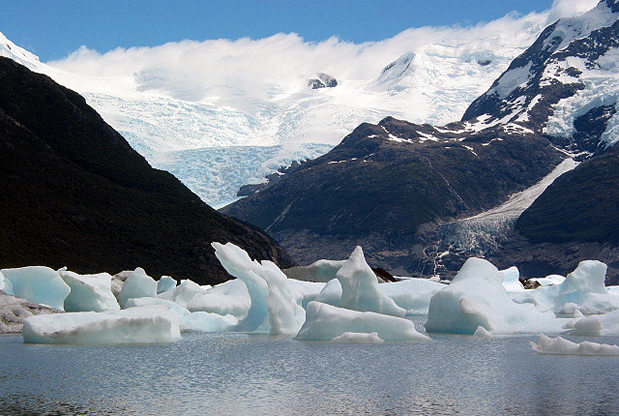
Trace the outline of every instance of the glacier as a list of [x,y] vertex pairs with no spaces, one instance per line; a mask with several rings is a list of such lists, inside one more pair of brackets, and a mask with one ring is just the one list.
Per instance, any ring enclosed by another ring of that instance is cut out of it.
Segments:
[[[260,57],[265,67],[258,79],[255,71],[248,73],[241,53],[238,68],[223,55],[217,41],[165,45],[158,48],[187,48],[186,55],[202,65],[184,66],[177,74],[169,61],[158,65],[149,59],[130,59],[122,64],[118,60],[126,51],[100,55],[84,47],[63,61],[46,63],[0,34],[0,53],[78,92],[155,167],[170,171],[211,206],[220,208],[238,199],[236,192],[241,185],[263,183],[266,176],[294,162],[315,158],[325,153],[362,122],[376,123],[389,115],[419,123],[445,124],[459,118],[471,101],[486,90],[511,61],[535,39],[547,22],[548,16],[531,15],[489,24],[483,27],[440,32],[434,37],[421,41],[411,33],[405,32],[397,39],[374,45],[327,45],[346,49],[344,56],[329,55],[329,68],[316,67],[318,61],[307,57],[321,55],[325,46],[304,44],[300,66],[289,58],[271,73],[272,57]],[[337,87],[312,90],[307,85],[308,78],[325,71],[337,78]],[[276,47],[281,44],[283,49],[271,50],[271,54],[282,55],[291,42],[304,42],[292,34],[254,41]],[[504,34],[506,24],[512,27],[517,36]],[[114,66],[94,62],[114,59]],[[158,53],[155,49],[142,49],[141,54]],[[217,66],[226,63],[229,73]],[[239,42],[238,48],[243,50],[249,46]]]

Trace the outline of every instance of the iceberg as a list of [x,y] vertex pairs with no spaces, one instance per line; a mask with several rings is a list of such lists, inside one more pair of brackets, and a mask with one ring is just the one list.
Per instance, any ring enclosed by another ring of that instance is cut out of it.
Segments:
[[12,287],[11,283],[4,276],[0,271],[0,291],[2,291],[6,293],[7,294],[11,295],[13,294]]
[[381,339],[376,332],[370,333],[361,333],[347,332],[332,339],[330,342],[337,343],[354,343],[373,344],[377,344],[384,343],[384,340]]
[[157,294],[163,293],[174,289],[177,285],[177,284],[176,280],[169,276],[162,276],[157,282]]
[[427,315],[431,297],[446,285],[429,279],[410,278],[405,280],[380,284],[379,287],[382,293],[390,297],[397,305],[405,310],[407,315]]
[[334,278],[325,284],[325,285],[321,291],[314,300],[321,303],[325,303],[333,306],[340,307],[342,298],[342,287],[338,279]]
[[376,333],[378,338],[385,341],[414,341],[429,340],[429,337],[416,331],[415,327],[413,322],[404,318],[373,312],[364,312],[340,308],[314,301],[309,303],[307,310],[307,319],[295,339],[309,341],[331,341],[346,333],[354,333],[369,334]]
[[195,312],[189,314],[182,318],[181,323],[181,330],[184,332],[194,331],[192,332],[223,332],[231,330],[238,324],[238,320],[233,315],[227,315],[223,316],[215,313],[201,312]]
[[172,298],[171,300],[181,306],[186,307],[193,297],[197,295],[206,293],[211,287],[210,285],[202,286],[188,279],[181,281],[180,285],[179,285],[174,288],[172,292]]
[[406,310],[398,306],[390,297],[386,295],[379,289],[379,285],[376,276],[366,261],[361,247],[357,246],[349,258],[338,271],[335,276],[340,282],[342,289],[341,307],[343,308],[361,311],[371,311],[401,317],[406,314]]
[[531,348],[541,354],[574,355],[601,356],[619,356],[619,346],[616,345],[602,344],[589,341],[585,341],[578,343],[572,342],[561,337],[560,336],[554,339],[544,335],[540,335],[539,344],[532,341],[530,341]]
[[504,275],[503,285],[508,292],[521,292],[526,290],[523,285],[519,280],[520,276],[519,270],[515,265],[505,270],[499,271]]
[[581,314],[568,322],[564,327],[564,328],[569,330],[569,333],[573,335],[592,336],[619,336],[619,310],[618,310],[601,315],[597,315],[585,316]]
[[28,266],[28,267],[5,269],[0,270],[4,277],[10,285],[11,291],[13,295],[20,297],[41,305],[46,305],[59,310],[64,310],[64,302],[71,290],[56,271],[50,268],[42,266]]
[[70,287],[71,291],[64,302],[64,309],[69,312],[73,312],[92,311],[97,312],[109,310],[119,310],[120,307],[111,289],[111,284],[112,276],[107,273],[103,273],[90,275],[80,275],[62,268],[59,273],[64,282]]
[[190,312],[185,308],[171,301],[157,298],[143,297],[139,298],[132,298],[127,301],[125,305],[126,309],[145,306],[150,305],[164,305],[169,307],[170,311],[182,318],[190,314]]
[[557,314],[573,314],[577,309],[584,314],[600,314],[619,309],[619,297],[609,293],[604,284],[607,266],[603,263],[596,260],[586,260],[579,263],[578,267],[566,277],[562,283],[549,286],[539,287],[533,291],[529,291],[513,298],[517,303],[532,303],[542,310],[549,310]]
[[510,299],[503,285],[504,276],[496,267],[486,260],[475,258],[469,258],[462,267],[450,285],[445,287],[439,291],[431,298],[430,303],[428,317],[425,327],[428,332],[435,332],[469,334],[474,334],[481,327],[494,334],[539,333],[557,333],[562,332],[562,321],[558,320],[552,312],[540,312],[533,304],[517,304]]
[[316,261],[308,266],[298,266],[283,270],[288,278],[303,281],[321,282],[325,283],[335,278],[336,274],[346,261],[347,260],[332,260],[322,259]]
[[47,315],[38,315],[26,318],[23,327],[23,338],[26,343],[64,344],[116,344],[139,343],[169,343],[181,339],[180,328],[180,318],[165,305],[151,305],[117,311],[101,312],[81,312]]
[[118,296],[118,301],[121,307],[124,308],[128,300],[132,298],[148,297],[157,298],[157,282],[149,276],[146,273],[142,268],[138,267],[132,272],[128,276]]
[[245,283],[251,300],[251,305],[246,317],[237,325],[236,330],[249,332],[253,331],[269,333],[275,335],[296,334],[302,326],[305,319],[305,311],[300,305],[303,296],[288,285],[286,275],[271,261],[264,260],[260,262],[251,259],[245,251],[231,243],[223,245],[215,242],[211,244],[215,249],[216,255],[227,272],[236,277]]
[[246,317],[251,306],[251,301],[246,284],[241,279],[233,279],[215,286],[203,294],[197,294],[191,299],[187,305],[187,309],[192,312],[196,312],[200,311],[214,313],[221,315],[232,315],[239,319]]

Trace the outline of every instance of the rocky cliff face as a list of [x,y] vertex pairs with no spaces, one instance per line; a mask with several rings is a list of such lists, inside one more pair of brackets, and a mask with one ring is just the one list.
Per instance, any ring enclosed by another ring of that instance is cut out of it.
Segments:
[[0,193],[4,202],[0,205],[0,263],[4,268],[40,264],[58,268],[66,266],[77,272],[86,273],[106,271],[112,273],[141,266],[152,275],[170,274],[178,278],[190,278],[201,283],[216,283],[229,278],[216,259],[210,245],[211,241],[232,242],[245,248],[255,258],[269,258],[285,267],[292,264],[286,253],[271,239],[256,229],[221,215],[206,205],[169,173],[155,170],[77,94],[55,83],[48,77],[33,73],[8,58],[0,58],[0,165]]

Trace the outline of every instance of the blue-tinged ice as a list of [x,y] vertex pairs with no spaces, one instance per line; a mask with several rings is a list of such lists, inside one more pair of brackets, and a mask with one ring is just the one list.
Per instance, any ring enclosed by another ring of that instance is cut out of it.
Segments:
[[165,305],[152,305],[116,311],[102,312],[79,312],[71,313],[33,316],[25,319],[22,333],[25,343],[68,344],[117,344],[140,343],[168,343],[181,339],[180,326],[180,318]]
[[225,315],[225,316],[214,313],[200,311],[191,313],[182,318],[181,323],[181,330],[184,332],[223,332],[233,330],[238,323],[238,320],[232,315]]
[[446,286],[441,283],[427,279],[412,278],[395,282],[384,283],[379,285],[379,289],[386,295],[390,297],[400,307],[406,310],[406,315],[427,315],[431,297],[440,290]]
[[58,271],[64,282],[71,288],[71,292],[64,301],[64,309],[68,312],[75,312],[92,311],[97,312],[109,310],[118,310],[121,308],[111,290],[111,283],[112,277],[109,273],[104,273],[88,275],[82,275],[69,271],[64,268]]
[[396,316],[405,316],[406,310],[400,307],[389,297],[381,291],[375,274],[366,262],[361,246],[357,246],[349,258],[336,273],[336,277],[340,282],[342,289],[342,294],[341,307],[361,311],[371,311]]
[[541,312],[532,304],[517,304],[510,299],[503,285],[504,276],[496,267],[486,260],[469,257],[449,286],[442,289],[433,296],[430,301],[428,317],[425,327],[428,332],[474,334],[480,326],[494,334],[537,333],[561,333],[564,322],[556,318],[552,312]]
[[376,333],[381,340],[388,341],[411,341],[430,340],[427,336],[416,331],[413,321],[404,318],[373,312],[364,312],[341,308],[314,301],[309,303],[307,310],[307,319],[297,336],[296,340],[317,341],[331,341],[346,333],[369,334]]
[[56,271],[50,268],[43,266],[30,266],[21,268],[3,269],[0,271],[11,286],[4,285],[11,288],[11,294],[28,300],[35,303],[52,307],[60,310],[64,310],[64,302],[71,290]]
[[177,284],[176,280],[169,276],[162,276],[157,282],[157,294],[163,293],[174,289],[177,285]]
[[338,307],[341,307],[342,297],[342,286],[339,280],[335,278],[326,283],[322,290],[314,300],[318,302],[327,304]]
[[526,290],[523,285],[520,281],[520,276],[519,269],[515,266],[513,266],[500,272],[504,275],[503,285],[508,292],[521,292]]
[[190,314],[190,313],[186,308],[171,301],[158,298],[146,297],[142,297],[138,298],[134,298],[128,299],[125,305],[125,308],[130,308],[146,306],[151,305],[164,305],[169,307],[170,311],[182,318]]
[[248,291],[247,286],[241,279],[233,279],[215,286],[203,294],[196,294],[187,305],[188,310],[192,312],[196,312],[200,311],[214,313],[221,315],[232,315],[239,320],[247,316],[252,303]]
[[209,289],[211,289],[210,285],[201,286],[194,282],[188,279],[181,281],[180,285],[174,288],[171,294],[171,300],[180,305],[187,308],[188,303],[197,295],[203,294],[207,293]]
[[143,268],[138,267],[128,276],[118,296],[118,301],[121,307],[125,308],[126,303],[130,298],[153,297],[157,297],[157,283],[154,279],[147,275]]
[[267,260],[260,262],[251,259],[245,251],[230,243],[224,245],[217,243],[212,243],[217,257],[227,272],[241,280],[246,284],[251,300],[251,306],[246,317],[238,324],[236,331],[252,331],[269,333],[274,335],[285,334],[296,334],[301,327],[305,319],[305,310],[301,307],[302,295],[288,284],[286,275],[272,262]]

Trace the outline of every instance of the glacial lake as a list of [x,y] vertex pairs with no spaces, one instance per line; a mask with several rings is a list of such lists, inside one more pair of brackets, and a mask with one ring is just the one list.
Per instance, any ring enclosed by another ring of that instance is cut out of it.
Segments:
[[[375,345],[314,343],[270,336],[229,334],[185,334],[182,342],[163,345],[84,346],[28,345],[17,335],[0,336],[0,414],[4,416],[47,415],[153,415],[160,416],[197,415],[390,415],[580,415],[617,415],[619,411],[619,357],[594,357],[539,355],[530,348],[529,341],[538,337],[526,336],[480,339],[468,336],[433,335],[430,342],[387,343]],[[619,345],[619,337],[585,339]],[[415,319],[419,331],[426,320]],[[565,337],[578,342],[586,338]]]

